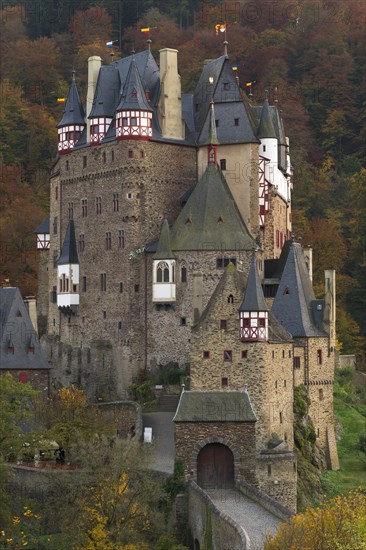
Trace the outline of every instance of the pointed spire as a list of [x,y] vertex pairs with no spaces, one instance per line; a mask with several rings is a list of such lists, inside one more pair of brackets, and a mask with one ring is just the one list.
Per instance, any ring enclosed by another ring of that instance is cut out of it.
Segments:
[[76,241],[75,236],[75,231],[74,224],[73,220],[70,220],[66,231],[65,238],[63,243],[60,257],[57,261],[57,265],[75,264],[79,264]]
[[59,123],[58,122],[57,128],[68,125],[86,125],[85,116],[85,112],[80,100],[76,84],[75,77],[75,71],[73,68],[72,75],[72,79],[70,88],[69,92],[63,113],[63,116]]
[[208,140],[208,163],[213,163],[217,166],[217,146],[219,143],[217,136],[216,123],[214,107],[214,102],[212,98],[210,105],[209,133]]
[[260,279],[259,276],[256,265],[255,254],[253,254],[251,261],[247,282],[244,299],[239,309],[241,311],[269,311],[265,301]]
[[134,110],[153,111],[146,98],[145,93],[138,70],[135,58],[135,56],[133,55],[127,75],[120,102],[117,108],[117,111],[126,110]]
[[160,236],[158,244],[156,253],[154,256],[154,260],[166,259],[175,259],[175,255],[173,253],[171,249],[170,232],[169,225],[167,219],[164,219],[161,229]]
[[266,96],[263,103],[260,121],[257,134],[259,138],[277,138],[272,119],[268,98],[268,93],[266,90]]

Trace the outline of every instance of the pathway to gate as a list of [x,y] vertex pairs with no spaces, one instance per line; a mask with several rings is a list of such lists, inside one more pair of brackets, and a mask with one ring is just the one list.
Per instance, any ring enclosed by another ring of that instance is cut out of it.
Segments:
[[[222,490],[205,490],[215,505],[218,509],[232,518],[233,520],[244,528],[250,539],[251,543],[251,550],[262,550],[267,532],[276,533],[281,520],[266,510],[259,504],[233,489],[224,489]],[[143,413],[143,423],[144,427],[151,427],[153,436],[152,451],[152,460],[151,469],[166,473],[173,473],[174,463],[174,425],[172,421],[174,413],[170,412]]]

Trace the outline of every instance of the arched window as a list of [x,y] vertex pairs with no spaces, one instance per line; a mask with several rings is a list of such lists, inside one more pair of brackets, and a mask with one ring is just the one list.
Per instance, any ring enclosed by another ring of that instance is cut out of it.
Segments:
[[157,267],[157,281],[158,283],[165,282],[169,282],[169,268],[167,263],[165,262],[160,262]]
[[231,293],[228,297],[228,303],[234,303],[234,297]]

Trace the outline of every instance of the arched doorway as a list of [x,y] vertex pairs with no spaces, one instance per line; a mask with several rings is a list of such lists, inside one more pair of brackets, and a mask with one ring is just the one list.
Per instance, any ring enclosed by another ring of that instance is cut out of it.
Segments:
[[211,443],[202,448],[197,457],[197,481],[198,485],[205,489],[214,488],[230,488],[234,487],[234,457],[232,451],[226,446],[220,443]]

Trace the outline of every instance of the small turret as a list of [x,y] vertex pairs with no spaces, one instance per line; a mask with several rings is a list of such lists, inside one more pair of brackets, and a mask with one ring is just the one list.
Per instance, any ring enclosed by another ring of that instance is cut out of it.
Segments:
[[50,219],[48,216],[34,231],[34,232],[37,236],[37,250],[49,250],[50,244]]
[[85,113],[80,100],[75,81],[75,75],[73,72],[73,77],[65,107],[61,121],[57,124],[58,132],[58,150],[60,154],[64,154],[70,152],[80,138],[83,131],[86,125],[85,117]]
[[278,141],[271,114],[268,98],[266,97],[263,103],[259,125],[257,134],[261,142],[259,150],[259,154],[269,160],[273,167],[277,167],[278,163]]
[[73,312],[74,307],[79,305],[79,263],[76,244],[74,224],[73,220],[70,220],[67,229],[60,256],[57,262],[58,290],[57,291],[57,304],[61,311],[69,314]]
[[268,341],[268,308],[265,301],[261,284],[255,262],[255,256],[253,255],[249,271],[246,289],[243,301],[239,309],[240,315],[240,337],[242,341]]
[[176,298],[175,267],[176,262],[175,257],[171,249],[170,238],[170,233],[168,221],[165,219],[162,226],[158,246],[153,262],[153,303],[170,303],[175,302]]
[[134,139],[143,140],[151,139],[152,135],[152,109],[147,99],[138,71],[135,59],[133,56],[129,69],[123,90],[121,99],[116,112],[116,135],[117,139]]

